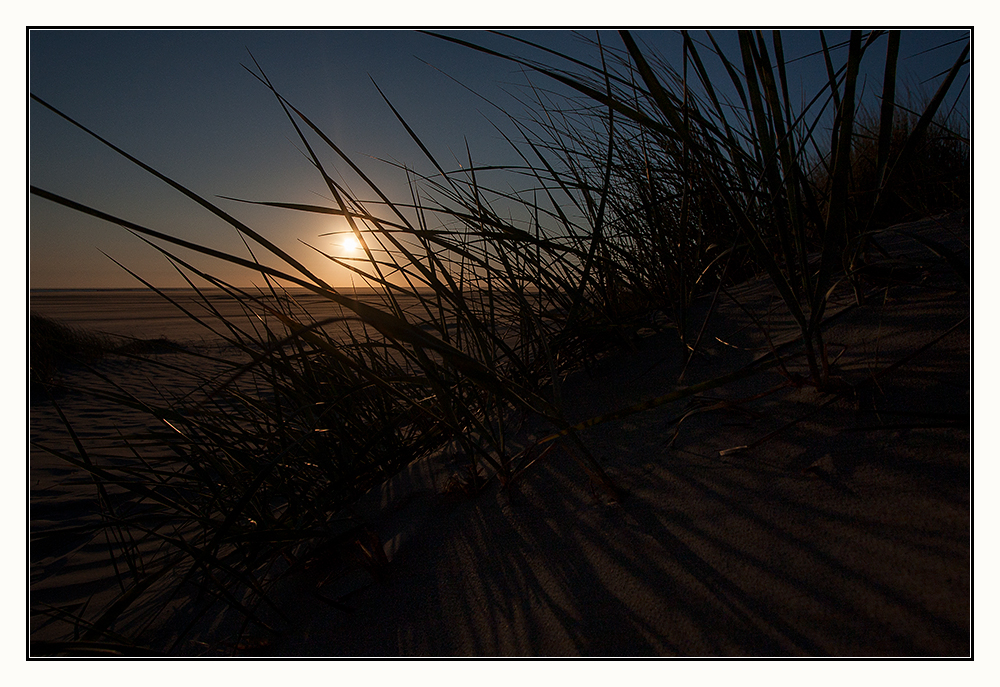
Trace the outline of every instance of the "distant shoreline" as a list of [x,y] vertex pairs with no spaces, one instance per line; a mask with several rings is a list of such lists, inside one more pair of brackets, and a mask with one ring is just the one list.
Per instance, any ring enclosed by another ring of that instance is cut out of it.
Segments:
[[[154,294],[158,291],[166,293],[179,293],[198,292],[216,294],[227,294],[226,290],[216,287],[195,288],[189,287],[167,287],[154,289],[146,287],[129,287],[125,288],[105,287],[85,287],[81,288],[28,288],[29,296],[48,294],[136,293],[147,293]],[[345,295],[356,293],[368,296],[385,293],[381,287],[346,286],[335,286],[334,289],[339,293]],[[436,292],[430,287],[411,288],[406,286],[407,296],[415,293],[422,295],[432,295]],[[312,289],[299,286],[287,286],[280,289],[292,293],[310,294],[315,293]],[[252,285],[233,288],[247,292],[264,288]],[[524,289],[524,293],[529,294],[535,293],[534,289]],[[403,292],[397,291],[397,295],[403,295]]]
[[[28,288],[29,295],[42,294],[67,293],[156,293],[153,289],[146,287],[84,287],[80,288]],[[165,287],[156,289],[160,291],[173,293],[198,291],[210,293],[226,293],[223,289],[215,287],[208,287],[195,289],[191,287]],[[333,287],[341,292],[354,291],[368,293],[373,293],[381,290],[371,287]],[[308,288],[297,286],[283,287],[284,291],[299,292],[312,292]],[[251,285],[234,287],[246,291],[259,288]]]
[[[104,292],[148,292],[152,290],[145,287],[131,287],[125,288],[103,287],[84,287],[82,288],[30,288],[28,292],[32,294],[41,293],[61,293]],[[174,292],[195,290],[189,287],[169,287],[158,289],[161,291],[169,291]],[[221,291],[221,289],[216,288],[202,289],[208,291]]]

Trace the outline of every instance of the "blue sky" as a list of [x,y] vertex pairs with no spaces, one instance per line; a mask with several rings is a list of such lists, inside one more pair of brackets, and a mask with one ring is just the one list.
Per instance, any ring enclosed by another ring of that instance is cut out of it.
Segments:
[[[395,160],[425,171],[430,168],[374,87],[374,80],[445,167],[464,162],[466,140],[476,163],[516,163],[517,159],[489,121],[514,134],[503,112],[521,116],[525,108],[512,96],[523,94],[527,78],[516,65],[413,31],[244,30],[236,31],[137,31],[45,30],[29,34],[29,89],[34,93],[144,161],[206,197],[221,195],[269,201],[326,203],[322,180],[299,150],[300,144],[272,95],[240,65],[251,65],[248,49],[284,96],[312,118],[394,198],[409,199],[402,174],[376,158]],[[244,254],[234,229],[33,102],[29,107],[30,183],[153,228],[221,249]],[[34,198],[30,202],[30,286],[38,288],[131,287],[138,283],[101,253],[107,253],[160,286],[184,285],[161,256],[121,229]],[[343,228],[336,219],[218,201],[228,211],[324,273],[335,284],[347,278],[300,245],[299,240],[328,249],[333,239],[318,234]],[[941,78],[920,82],[949,68],[962,45],[924,51],[968,34],[962,31],[904,31],[901,49],[901,83],[930,94]],[[595,62],[594,50],[570,31],[535,31],[516,34],[565,53]],[[822,58],[817,56],[795,62],[789,86],[810,94],[824,78]],[[680,41],[676,31],[637,31],[637,37],[679,65]],[[785,34],[786,58],[798,57],[820,49],[817,31],[792,31]],[[539,59],[542,53],[483,32],[451,32],[458,37]],[[877,47],[866,64],[870,90],[880,90],[883,47]],[[201,261],[219,274],[244,285],[248,278],[225,266]],[[716,34],[724,49],[735,59],[735,32]],[[453,79],[475,89],[504,111],[471,94]],[[609,45],[622,45],[614,32],[601,33]],[[830,43],[844,39],[846,31],[829,32]],[[373,196],[348,180],[361,197]],[[533,76],[534,84],[551,86],[544,78]]]

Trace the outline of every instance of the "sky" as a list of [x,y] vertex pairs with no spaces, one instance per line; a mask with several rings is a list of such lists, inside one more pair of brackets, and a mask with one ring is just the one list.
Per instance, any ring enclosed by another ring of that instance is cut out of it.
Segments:
[[[427,172],[431,167],[376,89],[376,84],[445,168],[466,164],[467,145],[476,164],[518,163],[518,159],[494,126],[517,137],[506,115],[524,116],[527,76],[519,66],[416,31],[300,30],[32,30],[28,38],[29,91],[156,169],[214,202],[297,257],[334,285],[346,285],[351,277],[301,243],[348,256],[338,237],[320,237],[325,232],[347,229],[343,219],[236,203],[216,197],[334,205],[272,94],[245,69],[254,58],[280,92],[318,125],[395,200],[410,199],[404,176],[389,160]],[[166,233],[245,257],[246,251],[232,227],[33,101],[28,106],[29,179],[33,185]],[[109,256],[161,288],[186,285],[162,255],[119,227],[32,197],[29,201],[29,284],[31,288],[129,288],[141,285]],[[902,33],[899,82],[919,93],[932,94],[961,49],[961,42],[932,49],[968,35],[965,31],[913,30]],[[785,32],[785,58],[795,59],[789,87],[811,95],[826,77],[819,49],[817,30]],[[596,64],[592,31],[514,31],[517,36]],[[525,45],[480,31],[450,31],[449,35],[560,66],[565,64]],[[637,38],[679,66],[681,40],[676,30],[636,31]],[[240,286],[259,279],[240,269],[201,258],[196,264]],[[865,59],[866,93],[880,91],[884,41]],[[732,60],[738,57],[735,31],[714,34]],[[362,198],[374,197],[345,172],[344,180]],[[620,38],[613,32],[601,32],[601,41],[620,48]],[[834,30],[826,35],[831,45],[846,39],[847,32]],[[552,88],[552,82],[533,74],[533,84]],[[724,72],[709,64],[714,79],[725,83]],[[846,48],[834,52],[843,61]]]

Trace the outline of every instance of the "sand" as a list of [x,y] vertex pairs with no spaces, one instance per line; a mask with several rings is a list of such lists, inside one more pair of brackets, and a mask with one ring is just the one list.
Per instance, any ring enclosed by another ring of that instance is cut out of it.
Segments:
[[[877,382],[850,399],[791,384],[775,367],[704,394],[597,425],[579,434],[624,494],[615,499],[595,486],[562,442],[506,490],[494,480],[475,497],[445,493],[450,479],[465,464],[448,451],[416,462],[352,507],[377,533],[389,563],[378,580],[360,568],[343,570],[320,585],[315,570],[285,579],[274,592],[285,618],[273,617],[280,634],[255,637],[254,652],[276,656],[601,656],[969,656],[971,648],[970,338],[969,282],[917,242],[898,236],[885,242],[894,260],[882,266],[907,267],[905,284],[871,285],[865,305],[857,306],[846,282],[832,294],[827,338],[834,377],[852,386],[878,373]],[[567,418],[578,421],[652,399],[675,388],[681,351],[669,333],[638,338],[632,347],[564,380]],[[739,368],[769,351],[760,329],[737,303],[756,313],[776,347],[796,334],[775,293],[763,280],[722,295],[698,356],[687,370],[683,384],[695,384]],[[65,548],[32,552],[32,597],[78,604],[97,588],[108,566],[94,542],[66,542]],[[32,453],[32,520],[55,524],[86,505],[87,489]],[[968,255],[968,223],[955,217],[902,226]],[[126,419],[66,398],[67,413],[88,421],[95,436]],[[50,436],[56,429],[43,407],[32,405],[32,434]],[[542,438],[551,430],[529,422],[512,441],[524,443]],[[805,373],[802,356],[787,359],[789,374]],[[709,303],[701,299],[692,316],[700,324]]]

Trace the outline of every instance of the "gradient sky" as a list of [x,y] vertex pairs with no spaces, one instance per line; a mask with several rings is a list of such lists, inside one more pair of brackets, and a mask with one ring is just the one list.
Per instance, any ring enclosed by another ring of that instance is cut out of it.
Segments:
[[[431,168],[372,85],[374,80],[445,167],[465,161],[466,140],[476,163],[504,164],[519,161],[489,122],[493,121],[512,137],[516,133],[502,112],[453,81],[466,84],[515,117],[525,112],[515,96],[524,96],[527,78],[516,65],[414,31],[326,31],[38,30],[29,34],[29,90],[153,167],[208,198],[223,195],[259,200],[331,204],[320,177],[300,152],[295,133],[270,93],[243,68],[252,53],[281,93],[319,125],[394,198],[406,201],[410,196],[400,172],[375,158],[392,159],[426,172]],[[29,175],[32,184],[161,231],[245,256],[245,250],[231,227],[37,104],[29,104]],[[185,284],[160,255],[120,228],[31,197],[29,208],[30,287],[35,288],[136,287],[137,281],[102,254],[102,250],[162,288]],[[346,284],[346,275],[297,242],[301,240],[329,250],[334,239],[317,235],[346,227],[340,219],[219,201],[219,205],[313,267],[334,284]],[[900,82],[917,92],[932,94],[957,56],[962,43],[923,52],[969,34],[965,31],[904,31],[901,45]],[[593,49],[570,31],[516,32],[534,42],[597,63]],[[825,79],[821,55],[796,61],[789,86],[812,95]],[[535,50],[483,32],[449,32],[473,42],[558,64]],[[637,31],[638,38],[680,65],[680,39],[676,31]],[[802,57],[821,48],[817,31],[792,31],[784,34],[786,58]],[[884,41],[866,61],[867,93],[880,91]],[[197,263],[233,283],[248,284],[251,275],[202,258]],[[715,34],[731,59],[737,56],[735,31]],[[602,41],[620,48],[618,35],[602,32]],[[846,39],[846,31],[828,32],[831,44]],[[532,83],[550,88],[552,83],[535,74]],[[347,180],[363,199],[374,195]],[[961,86],[970,70],[967,65],[956,86]]]

